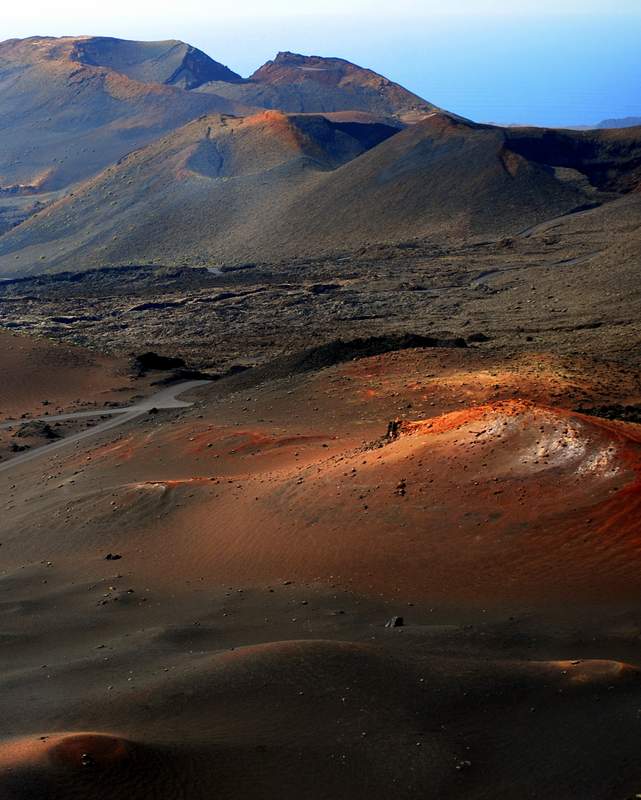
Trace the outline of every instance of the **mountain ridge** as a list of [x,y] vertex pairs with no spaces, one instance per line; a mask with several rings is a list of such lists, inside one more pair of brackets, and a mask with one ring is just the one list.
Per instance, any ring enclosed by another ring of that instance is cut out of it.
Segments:
[[627,116],[629,117],[617,118],[612,118],[603,120],[597,124],[597,128],[602,129],[621,128],[636,127],[641,126],[641,116]]
[[27,40],[10,40],[0,43],[0,96],[3,106],[2,128],[3,156],[0,160],[0,188],[32,187],[32,191],[49,191],[61,189],[100,170],[126,153],[149,142],[164,132],[204,113],[243,111],[235,103],[220,98],[189,92],[177,86],[154,82],[144,82],[106,66],[77,61],[78,49],[96,40],[89,37],[35,37]]
[[443,238],[511,236],[554,217],[610,201],[633,189],[641,178],[641,151],[633,134],[605,131],[591,134],[500,128],[468,122],[439,111],[402,130],[378,124],[330,121],[322,115],[291,115],[265,110],[251,117],[210,116],[193,121],[130,155],[0,238],[0,273],[7,275],[138,263],[170,265],[232,263],[335,252],[376,242],[434,236]]
[[249,78],[239,83],[227,84],[216,81],[201,86],[198,90],[202,92],[210,91],[240,103],[278,109],[291,113],[319,113],[343,111],[366,111],[410,123],[437,109],[435,105],[372,70],[357,65],[345,59],[312,55],[308,56],[283,50],[255,71]]
[[213,59],[199,49],[179,40],[140,42],[109,37],[95,37],[79,38],[74,54],[78,60],[89,65],[108,67],[129,77],[144,82],[153,82],[193,89],[208,81],[221,80],[231,82],[242,81],[241,76]]
[[8,275],[131,264],[237,263],[359,248],[364,244],[419,237],[509,237],[551,218],[610,201],[641,186],[641,147],[636,129],[578,131],[483,125],[444,111],[377,73],[346,60],[282,51],[245,79],[192,46],[176,40],[142,42],[87,36],[83,37],[37,37],[0,43],[0,92],[4,157],[0,157],[0,273]]

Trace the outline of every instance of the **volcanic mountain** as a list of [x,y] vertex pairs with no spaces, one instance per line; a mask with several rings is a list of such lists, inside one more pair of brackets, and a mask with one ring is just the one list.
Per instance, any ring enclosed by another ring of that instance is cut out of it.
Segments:
[[343,59],[301,55],[289,52],[282,52],[251,75],[247,81],[230,82],[228,77],[215,79],[199,88],[200,92],[210,92],[245,105],[277,109],[289,112],[321,113],[325,112],[360,111],[410,122],[414,121],[437,108],[418,96],[371,70],[363,68]]
[[207,262],[215,251],[242,252],[246,242],[262,242],[268,233],[282,227],[282,212],[296,202],[296,198],[320,177],[394,133],[395,129],[379,124],[336,123],[316,116],[288,116],[274,110],[243,118],[215,115],[198,119],[125,158],[1,238],[7,262],[14,271],[22,271],[22,265],[35,260],[38,268],[62,268],[72,263],[87,265],[110,262],[183,260],[189,257]]
[[630,117],[618,118],[612,118],[601,121],[596,127],[602,129],[618,128],[637,127],[641,125],[641,117],[637,116],[628,116]]
[[641,427],[640,286],[641,130],[574,131],[482,126],[432,107],[379,76],[343,61],[281,54],[247,81],[182,42],[138,43],[95,37],[0,44],[1,141],[0,273],[17,278],[0,282],[0,679],[3,695],[0,753],[0,800],[264,800],[284,797],[311,800],[522,800],[616,800],[641,796],[638,749],[641,696]]
[[237,104],[210,94],[193,94],[180,87],[191,87],[214,77],[237,81],[238,76],[191,47],[179,42],[130,42],[98,37],[36,38],[22,40],[10,40],[0,43],[0,101],[2,105],[0,165],[0,195],[21,195],[58,190],[95,173],[132,150],[151,141],[167,130],[172,129],[203,113],[238,110]]
[[203,52],[188,44],[177,40],[150,42],[124,40],[108,37],[87,37],[77,40],[74,56],[79,62],[87,65],[102,66],[144,83],[158,83],[192,89],[210,81],[241,82],[242,78],[227,67],[215,61]]
[[277,108],[281,110],[311,112],[359,111],[395,119],[429,112],[433,106],[381,76],[342,60],[281,54],[246,81],[199,50],[180,41],[142,42],[103,37],[37,37],[0,42],[0,100],[3,110],[0,132],[3,145],[0,157],[0,195],[30,195],[57,190],[92,175],[134,149],[206,112],[246,113],[253,108]]
[[79,37],[14,39],[0,43],[0,102],[3,112],[0,122],[0,235],[23,221],[77,182],[93,176],[128,153],[202,115],[214,112],[248,115],[263,107],[294,111],[338,113],[341,120],[380,121],[399,127],[401,118],[411,121],[434,107],[381,76],[342,60],[281,54],[247,80],[190,45],[179,41],[143,42],[96,36]]
[[[366,244],[422,238],[509,237],[567,213],[605,203],[637,190],[641,182],[639,130],[566,131],[479,125],[439,109],[379,75],[343,60],[281,53],[246,80],[184,42],[133,42],[101,37],[13,40],[0,44],[0,95],[4,112],[0,132],[4,146],[0,162],[0,274],[11,275],[138,263],[172,265],[273,260],[356,249]],[[270,113],[255,113],[258,106],[271,108]]]
[[125,158],[0,238],[0,272],[8,274],[136,263],[166,264],[278,259],[284,256],[335,251],[372,242],[435,235],[443,237],[511,235],[554,217],[620,196],[638,186],[640,146],[634,131],[580,133],[498,128],[471,123],[438,111],[401,131],[378,123],[339,122],[315,115],[288,115],[271,110],[245,119],[216,115],[195,121]]

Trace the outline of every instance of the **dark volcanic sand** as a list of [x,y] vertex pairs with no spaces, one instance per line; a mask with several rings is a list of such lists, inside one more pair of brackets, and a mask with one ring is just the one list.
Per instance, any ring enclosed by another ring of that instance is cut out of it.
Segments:
[[640,235],[638,222],[641,204],[638,193],[596,209],[560,218],[509,240],[443,242],[416,240],[377,245],[313,260],[306,258],[214,270],[185,268],[132,268],[45,276],[0,284],[0,324],[25,333],[38,333],[120,356],[152,350],[185,358],[195,366],[219,373],[235,364],[265,364],[275,357],[335,339],[409,332],[470,338],[480,333],[490,339],[489,346],[507,356],[516,352],[555,353],[575,358],[584,354],[638,365],[641,351]]
[[[245,373],[200,390],[193,409],[165,412],[0,475],[2,496],[0,602],[2,713],[0,796],[4,799],[273,798],[627,798],[641,789],[636,743],[641,705],[639,586],[639,426],[575,414],[571,408],[640,400],[639,375],[600,362],[537,354],[508,358],[492,351],[427,349],[385,354],[283,379]],[[384,438],[391,419],[403,420],[395,439]],[[384,627],[393,616],[403,616],[403,627]]]

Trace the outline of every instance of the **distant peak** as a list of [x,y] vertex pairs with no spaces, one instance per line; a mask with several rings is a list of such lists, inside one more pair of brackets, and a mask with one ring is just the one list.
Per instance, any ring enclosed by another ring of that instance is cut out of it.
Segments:
[[84,36],[35,37],[0,42],[0,52],[5,52],[26,63],[44,60],[69,60],[90,67],[102,67],[142,83],[163,84],[193,89],[211,81],[234,83],[243,81],[241,76],[210,58],[207,54],[187,43],[175,39],[160,41],[137,41],[105,36]]
[[356,67],[357,69],[361,68],[342,58],[316,55],[306,55],[289,51],[280,51],[272,61],[266,63],[279,66],[294,66],[303,64],[316,63],[332,64]]
[[277,53],[274,62],[278,63],[286,61],[301,59],[306,58],[301,54],[295,53],[291,51],[281,51]]
[[[281,51],[274,58],[255,71],[249,80],[252,84],[267,88],[270,103],[290,111],[306,111],[310,112],[351,110],[375,113],[385,117],[392,116],[412,122],[436,107],[416,95],[372,70],[341,58],[299,54],[288,51]],[[263,95],[258,96],[259,103]]]
[[151,41],[133,41],[107,37],[92,37],[87,39],[79,39],[76,46],[76,56],[80,62],[109,68],[140,81],[180,86],[187,89],[192,89],[211,81],[239,82],[242,78],[227,67],[213,60],[206,54],[193,46],[179,40]]

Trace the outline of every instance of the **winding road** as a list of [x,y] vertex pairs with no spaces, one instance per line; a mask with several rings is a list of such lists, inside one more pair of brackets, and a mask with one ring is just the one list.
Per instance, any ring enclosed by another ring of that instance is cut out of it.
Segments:
[[45,416],[36,418],[8,421],[0,424],[0,429],[9,429],[34,421],[50,422],[88,418],[102,417],[108,415],[112,418],[80,432],[22,454],[0,464],[0,473],[20,464],[30,461],[40,456],[54,452],[61,448],[122,425],[146,414],[151,410],[173,409],[190,407],[192,403],[179,400],[178,397],[186,392],[211,383],[206,380],[195,380],[180,383],[166,388],[132,406],[113,408],[106,408],[80,412]]

